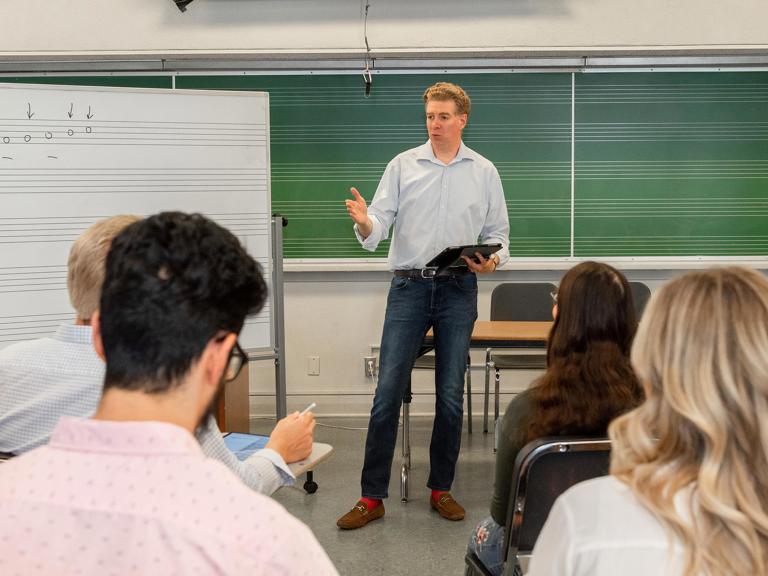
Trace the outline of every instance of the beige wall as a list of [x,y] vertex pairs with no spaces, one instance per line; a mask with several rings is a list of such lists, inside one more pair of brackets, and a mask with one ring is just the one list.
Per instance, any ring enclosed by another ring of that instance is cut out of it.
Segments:
[[[653,49],[658,48],[727,51],[739,48],[766,49],[765,23],[768,19],[768,2],[757,0],[726,2],[717,0],[506,0],[371,0],[368,34],[374,52],[543,52],[570,50],[578,52]],[[170,0],[6,0],[0,9],[0,58],[57,55],[128,55],[149,57],[159,54],[258,53],[286,54],[333,53],[358,53],[363,49],[362,8],[366,2],[358,0],[195,0],[182,15]]]

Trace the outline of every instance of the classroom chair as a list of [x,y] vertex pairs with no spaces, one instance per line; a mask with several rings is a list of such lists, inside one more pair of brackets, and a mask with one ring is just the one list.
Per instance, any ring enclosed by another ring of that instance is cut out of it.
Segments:
[[[553,304],[551,294],[558,289],[554,283],[523,283],[513,282],[498,284],[491,294],[490,321],[551,321]],[[495,379],[494,421],[499,420],[500,370],[505,369],[528,370],[544,370],[546,366],[546,352],[543,348],[523,353],[496,353],[489,347],[486,351],[485,370],[485,383],[483,432],[488,433],[488,423],[490,384],[490,371],[494,369]]]
[[[519,452],[515,460],[507,515],[504,548],[504,576],[517,576],[526,573],[532,550],[540,532],[557,497],[577,483],[609,474],[611,442],[606,438],[575,438],[551,437],[531,441]],[[465,557],[469,575],[491,575],[476,554],[468,552]]]
[[639,321],[650,298],[651,292],[647,285],[638,281],[629,282],[629,283],[633,298],[635,310],[638,321]]

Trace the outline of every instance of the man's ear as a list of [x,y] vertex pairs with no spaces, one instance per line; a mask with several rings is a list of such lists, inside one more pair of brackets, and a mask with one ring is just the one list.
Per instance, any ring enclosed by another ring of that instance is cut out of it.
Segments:
[[91,317],[92,339],[92,344],[97,354],[101,359],[102,361],[106,361],[105,357],[104,348],[101,336],[100,323],[100,312],[96,310]]
[[459,115],[459,118],[461,123],[461,127],[462,131],[466,126],[468,121],[468,116],[465,112],[464,114]]
[[223,338],[213,338],[209,341],[200,358],[200,362],[201,374],[204,379],[206,384],[210,385],[217,389],[223,376],[232,349],[238,336],[234,333],[229,333]]

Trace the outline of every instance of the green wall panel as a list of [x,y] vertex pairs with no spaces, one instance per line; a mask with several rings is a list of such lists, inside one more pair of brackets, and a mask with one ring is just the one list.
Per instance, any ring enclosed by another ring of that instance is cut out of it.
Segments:
[[727,256],[768,254],[768,73],[639,73],[581,74],[576,76],[575,256]]

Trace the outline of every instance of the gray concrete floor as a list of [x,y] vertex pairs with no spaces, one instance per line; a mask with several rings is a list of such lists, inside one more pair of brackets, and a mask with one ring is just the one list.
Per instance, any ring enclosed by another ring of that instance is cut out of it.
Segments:
[[[386,515],[382,518],[356,531],[340,531],[335,524],[337,518],[352,508],[360,495],[360,471],[362,466],[366,431],[327,427],[366,428],[367,420],[356,418],[319,418],[314,440],[334,445],[334,452],[330,459],[319,466],[314,475],[320,489],[313,495],[306,494],[302,488],[304,478],[300,478],[295,487],[281,489],[275,496],[292,514],[310,526],[342,576],[373,575],[461,575],[464,569],[464,556],[469,535],[476,524],[488,514],[493,482],[494,459],[492,434],[483,435],[481,420],[474,421],[474,433],[468,436],[465,423],[460,456],[452,493],[468,512],[464,521],[452,522],[443,519],[430,509],[428,500],[430,492],[426,486],[432,417],[411,417],[412,467],[410,477],[410,500],[406,503],[400,502],[400,484],[401,444],[399,439],[392,470],[389,499],[385,501]],[[255,433],[269,433],[271,423],[257,421],[252,426]]]

